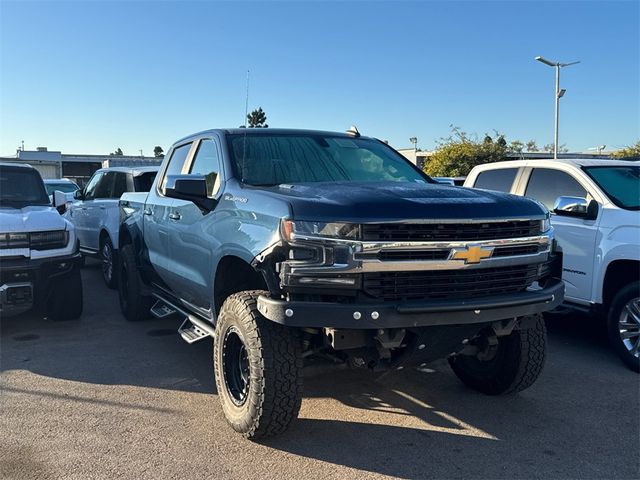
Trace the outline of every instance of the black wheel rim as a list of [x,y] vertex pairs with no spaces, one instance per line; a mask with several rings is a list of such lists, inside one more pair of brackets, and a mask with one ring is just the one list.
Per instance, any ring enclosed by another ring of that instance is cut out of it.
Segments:
[[248,356],[244,341],[240,333],[235,327],[231,327],[225,334],[222,351],[222,366],[226,389],[229,396],[235,405],[240,406],[244,404],[248,396],[250,381]]
[[104,278],[107,282],[111,281],[113,274],[113,254],[111,246],[107,241],[102,248],[102,270]]

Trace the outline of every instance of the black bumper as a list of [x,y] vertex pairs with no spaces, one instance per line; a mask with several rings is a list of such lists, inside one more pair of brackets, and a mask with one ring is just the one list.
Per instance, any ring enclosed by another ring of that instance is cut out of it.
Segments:
[[291,327],[327,327],[353,329],[403,328],[484,323],[539,313],[553,309],[564,300],[564,283],[560,280],[552,279],[541,289],[479,299],[370,304],[353,304],[306,302],[289,302],[261,296],[258,300],[258,309],[266,319]]
[[17,314],[42,305],[46,302],[56,281],[70,274],[81,266],[81,254],[77,252],[69,255],[36,259],[26,258],[0,259],[0,312],[4,315],[10,315]]

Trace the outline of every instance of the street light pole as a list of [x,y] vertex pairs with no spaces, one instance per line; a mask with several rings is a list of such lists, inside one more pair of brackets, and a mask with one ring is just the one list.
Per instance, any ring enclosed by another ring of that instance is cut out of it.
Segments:
[[554,142],[554,159],[557,159],[558,148],[559,114],[559,100],[564,94],[566,90],[564,89],[560,90],[560,69],[564,67],[580,63],[580,61],[576,61],[568,63],[552,62],[540,56],[538,56],[534,59],[556,69],[555,98],[555,109]]

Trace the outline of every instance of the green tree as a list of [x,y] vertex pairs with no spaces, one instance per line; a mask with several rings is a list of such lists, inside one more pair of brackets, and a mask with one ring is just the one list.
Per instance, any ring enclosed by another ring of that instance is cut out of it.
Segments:
[[515,140],[510,142],[507,148],[508,152],[517,154],[519,155],[524,151],[525,145],[524,143],[518,140]]
[[154,156],[158,158],[159,157],[163,157],[164,153],[164,152],[161,146],[155,146],[153,152],[154,152]]
[[260,106],[259,108],[254,110],[247,115],[248,128],[267,128],[268,126],[266,123],[267,118],[266,114]]
[[496,132],[497,138],[502,138],[503,142],[495,141],[487,134],[482,142],[470,138],[468,134],[459,128],[451,125],[451,133],[448,137],[440,139],[437,151],[429,159],[424,168],[426,173],[433,176],[466,176],[474,166],[483,164],[506,160],[507,156],[507,146],[503,136]]
[[110,155],[114,155],[121,156],[123,155],[123,152],[121,148],[119,147]]
[[630,145],[620,150],[619,150],[612,154],[613,157],[617,158],[633,160],[640,160],[640,139],[634,145]]
[[533,139],[526,142],[526,148],[527,152],[539,152],[539,149],[535,140],[534,141]]
[[[554,148],[554,144],[553,143],[549,143],[544,146],[542,150],[549,153],[553,153]],[[568,152],[568,148],[566,148],[566,144],[560,144],[558,148],[558,153],[566,153]]]

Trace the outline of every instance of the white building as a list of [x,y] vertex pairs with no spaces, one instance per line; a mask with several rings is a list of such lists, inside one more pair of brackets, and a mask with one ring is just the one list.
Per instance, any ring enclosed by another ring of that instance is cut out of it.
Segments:
[[26,163],[31,165],[38,170],[44,179],[67,178],[71,179],[83,186],[97,169],[118,166],[158,166],[162,161],[164,157],[156,157],[121,155],[64,154],[59,151],[50,151],[45,147],[38,147],[36,151],[18,150],[15,157],[0,157],[0,161]]

